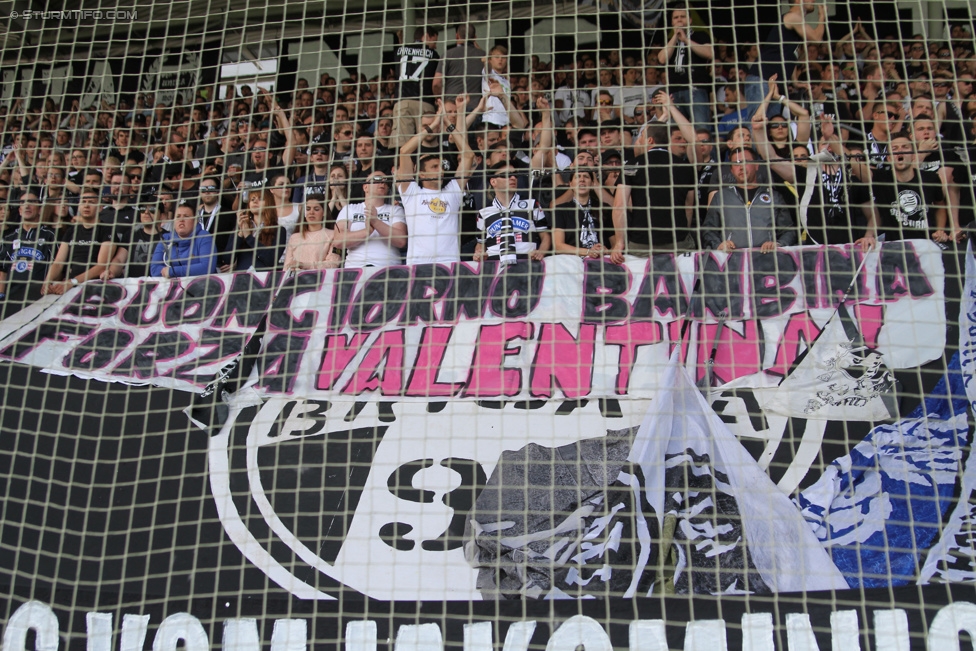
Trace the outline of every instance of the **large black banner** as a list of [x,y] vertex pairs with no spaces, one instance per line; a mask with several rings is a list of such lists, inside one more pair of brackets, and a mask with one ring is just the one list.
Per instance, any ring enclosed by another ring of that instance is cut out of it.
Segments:
[[[123,385],[48,373],[12,362],[0,366],[0,493],[3,511],[0,538],[0,615],[5,649],[79,649],[90,651],[226,647],[387,649],[496,648],[511,651],[528,648],[734,649],[921,648],[936,648],[976,630],[976,592],[967,581],[973,566],[971,532],[965,519],[955,529],[942,561],[919,586],[921,571],[940,538],[937,527],[923,549],[908,549],[912,570],[904,570],[893,552],[886,556],[887,567],[863,567],[853,579],[846,564],[872,558],[856,541],[834,549],[831,557],[854,588],[802,593],[764,590],[737,583],[722,594],[674,594],[666,590],[635,598],[604,597],[575,600],[379,600],[367,596],[417,579],[384,571],[385,559],[343,555],[379,444],[409,413],[398,406],[376,412],[365,427],[356,417],[377,405],[362,405],[334,416],[328,403],[282,406],[280,417],[267,425],[269,438],[284,437],[294,418],[330,413],[320,429],[305,426],[304,437],[252,451],[250,442],[262,406],[240,407],[235,426],[206,430],[191,422],[184,410],[203,399],[171,388]],[[412,478],[441,465],[462,485],[430,491],[457,516],[444,521],[442,537],[412,537],[395,516],[376,534],[390,550],[432,554],[455,552],[472,536],[466,517],[496,482],[479,465],[445,452],[437,463],[403,464],[384,481],[395,498],[420,505],[432,500]],[[945,373],[958,341],[960,283],[946,282],[947,350],[941,360],[899,373],[902,415],[918,409],[926,397],[964,404],[958,369]],[[917,480],[912,500],[904,499],[917,525],[910,534],[920,541],[931,517],[944,527],[967,488],[968,445],[961,444],[949,477],[928,495]],[[830,470],[834,458],[858,454],[857,445],[890,430],[833,421],[825,429],[820,451],[798,489],[806,489]],[[345,558],[370,585],[353,587],[319,565],[339,566]],[[581,402],[574,407],[613,421],[615,408],[608,400],[586,408]],[[215,480],[215,440],[221,436],[229,468]],[[932,431],[967,437],[971,420],[963,413],[962,425]],[[782,441],[780,455],[794,455],[803,436]],[[892,487],[888,521],[903,518]],[[317,541],[314,558],[302,554],[307,541]],[[227,502],[215,498],[215,486],[227,486]],[[716,485],[725,480],[716,465],[709,468]],[[943,507],[926,514],[919,505],[927,501]],[[876,503],[863,501],[865,523]],[[933,474],[942,466],[946,459],[932,457]],[[627,471],[640,476],[636,462]]]

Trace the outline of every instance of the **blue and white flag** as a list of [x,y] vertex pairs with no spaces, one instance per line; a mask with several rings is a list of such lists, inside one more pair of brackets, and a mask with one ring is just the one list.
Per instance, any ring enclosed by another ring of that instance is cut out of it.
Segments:
[[[940,538],[927,554],[918,581],[922,585],[933,580],[957,582],[976,582],[976,460],[971,453],[965,464],[958,500],[943,528]],[[976,266],[970,244],[967,248],[965,268],[966,277],[960,314],[960,338],[958,358],[961,371],[959,381],[962,386],[958,393],[964,393],[968,403],[976,412],[976,385],[974,381],[976,366]]]
[[952,503],[964,450],[969,441],[965,394],[957,354],[949,363],[949,374],[939,382],[929,397],[905,419],[877,427],[847,455],[834,461],[815,484],[800,493],[797,504],[851,587],[878,587],[905,585],[920,577],[921,556],[940,535],[944,516]]

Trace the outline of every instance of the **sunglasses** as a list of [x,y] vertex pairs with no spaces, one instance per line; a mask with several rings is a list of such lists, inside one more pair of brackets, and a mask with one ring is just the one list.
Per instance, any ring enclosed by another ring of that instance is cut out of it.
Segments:
[[264,147],[254,147],[250,150],[253,152],[264,151],[266,151],[266,148]]
[[384,184],[385,186],[389,182],[384,178],[379,177],[375,177],[367,180],[363,183],[368,184]]
[[205,187],[201,187],[201,192],[209,193],[210,192],[216,192],[217,188],[214,186],[209,186]]
[[610,106],[612,103],[612,101],[599,100],[599,105],[604,106]]
[[493,175],[493,178],[498,179],[507,179],[512,178],[517,176],[516,171],[502,171],[504,172],[499,172]]
[[787,127],[787,124],[784,122],[773,122],[775,123],[770,123],[770,128],[773,129],[782,129]]

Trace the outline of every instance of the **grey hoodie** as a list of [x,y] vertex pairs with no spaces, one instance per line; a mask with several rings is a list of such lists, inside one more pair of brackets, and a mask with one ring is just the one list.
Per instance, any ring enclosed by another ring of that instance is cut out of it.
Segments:
[[737,249],[757,247],[768,241],[775,241],[781,246],[788,246],[797,243],[797,234],[785,201],[779,193],[767,186],[761,186],[749,191],[737,186],[724,185],[714,198],[702,223],[702,244],[705,248],[716,249],[724,241],[731,240]]

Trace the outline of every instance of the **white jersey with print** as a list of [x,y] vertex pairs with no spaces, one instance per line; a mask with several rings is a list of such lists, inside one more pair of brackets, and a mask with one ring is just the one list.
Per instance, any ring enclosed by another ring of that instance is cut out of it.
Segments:
[[[382,267],[400,264],[401,258],[399,250],[389,244],[375,229],[363,243],[347,249],[344,266],[350,268],[360,268],[368,266]],[[346,222],[346,230],[351,233],[361,231],[367,228],[367,222],[365,214],[366,203],[357,203],[348,205],[342,209],[337,217],[336,222]],[[385,204],[377,208],[377,216],[389,226],[399,223],[406,224],[403,207]]]
[[408,234],[407,264],[434,263],[448,263],[460,261],[459,231],[460,227],[460,213],[463,201],[463,191],[457,180],[452,180],[439,190],[425,189],[415,182],[411,182],[401,194]]

